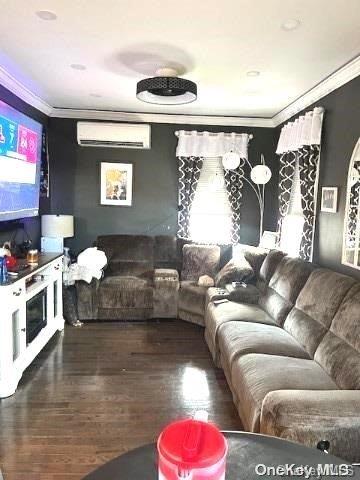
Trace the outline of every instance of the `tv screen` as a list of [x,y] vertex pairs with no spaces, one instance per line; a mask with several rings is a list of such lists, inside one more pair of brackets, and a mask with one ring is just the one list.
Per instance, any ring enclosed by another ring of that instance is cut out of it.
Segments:
[[42,125],[19,112],[0,100],[0,221],[10,220],[38,215],[42,140]]

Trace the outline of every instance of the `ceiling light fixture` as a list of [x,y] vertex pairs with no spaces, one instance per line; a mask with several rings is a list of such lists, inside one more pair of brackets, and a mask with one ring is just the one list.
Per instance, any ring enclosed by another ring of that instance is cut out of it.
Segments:
[[70,67],[75,70],[83,71],[86,70],[86,66],[82,64],[71,64]]
[[136,95],[139,100],[149,103],[167,105],[174,105],[190,103],[196,100],[197,96],[197,85],[192,81],[178,77],[176,69],[170,68],[162,68],[156,71],[156,77],[148,78],[142,80],[137,83],[137,90]]
[[57,19],[57,15],[54,13],[50,11],[44,10],[40,11],[35,12],[38,17],[43,20],[48,21],[52,21]]
[[252,71],[248,71],[246,75],[249,77],[256,77],[260,75],[260,72],[255,70],[250,70]]
[[301,24],[301,22],[297,19],[291,19],[287,20],[281,24],[281,28],[286,31],[291,31],[297,29]]

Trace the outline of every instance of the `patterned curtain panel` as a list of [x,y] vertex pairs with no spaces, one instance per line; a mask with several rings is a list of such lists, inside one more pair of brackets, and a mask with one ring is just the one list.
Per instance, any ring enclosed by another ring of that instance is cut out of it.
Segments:
[[291,122],[289,122],[282,128],[276,152],[280,157],[279,202],[279,231],[281,239],[281,227],[283,219],[288,214],[291,198],[296,161],[298,159],[299,165],[301,200],[304,222],[299,254],[302,259],[307,261],[311,261],[313,256],[313,244],[316,220],[318,179],[319,175],[321,134],[324,111],[323,107],[316,107],[314,110],[310,111]]
[[283,220],[289,211],[291,196],[294,175],[295,171],[296,159],[296,152],[289,152],[287,153],[282,153],[280,157],[279,182],[279,205],[278,226],[278,230],[279,238],[281,238],[281,233]]
[[240,212],[242,200],[242,193],[244,172],[244,168],[246,160],[242,157],[240,160],[240,165],[236,169],[232,170],[228,170],[224,169],[224,173],[225,183],[231,208],[232,212],[232,219],[231,242],[232,244],[236,244],[240,242],[240,223],[241,217]]
[[307,261],[311,261],[313,254],[313,239],[315,231],[316,204],[318,172],[319,171],[320,149],[319,145],[312,145],[310,146],[304,146],[299,156],[299,168],[300,178],[301,200],[304,218],[304,222],[303,233],[300,246],[300,258]]
[[179,179],[179,187],[178,191],[179,195],[178,229],[178,238],[189,239],[190,237],[189,227],[190,225],[190,213],[196,190],[198,183],[203,162],[202,158],[198,157],[178,157]]
[[252,136],[248,134],[228,133],[220,132],[214,133],[210,132],[186,131],[182,130],[174,133],[178,138],[178,143],[176,151],[176,155],[179,160],[179,195],[178,236],[182,238],[189,238],[190,213],[200,175],[202,164],[202,158],[218,158],[223,156],[231,151],[237,153],[241,160],[239,167],[234,170],[224,170],[224,176],[229,199],[232,210],[232,243],[238,243],[240,239],[240,212],[242,193],[244,171],[243,169],[248,157],[248,144]]

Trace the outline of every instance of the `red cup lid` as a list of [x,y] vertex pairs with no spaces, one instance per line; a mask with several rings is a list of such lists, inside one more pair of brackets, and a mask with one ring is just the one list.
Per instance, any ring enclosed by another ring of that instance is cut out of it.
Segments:
[[160,435],[158,441],[158,450],[161,455],[170,462],[179,468],[186,469],[205,468],[215,464],[225,456],[227,451],[227,443],[224,437],[214,424],[192,419],[187,419],[170,423]]

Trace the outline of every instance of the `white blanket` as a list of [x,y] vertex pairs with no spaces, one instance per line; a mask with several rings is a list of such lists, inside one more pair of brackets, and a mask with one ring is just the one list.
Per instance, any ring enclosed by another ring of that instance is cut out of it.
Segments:
[[96,247],[86,249],[78,255],[77,263],[72,264],[67,269],[65,266],[63,276],[65,285],[73,285],[77,281],[82,280],[90,283],[93,278],[100,279],[103,274],[103,269],[107,264],[107,258],[104,252],[97,249]]

